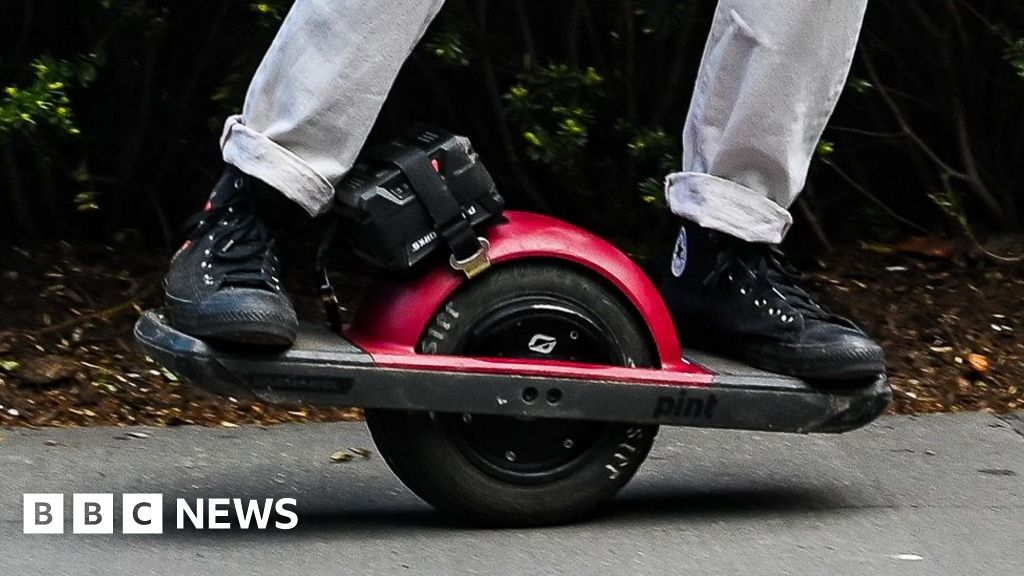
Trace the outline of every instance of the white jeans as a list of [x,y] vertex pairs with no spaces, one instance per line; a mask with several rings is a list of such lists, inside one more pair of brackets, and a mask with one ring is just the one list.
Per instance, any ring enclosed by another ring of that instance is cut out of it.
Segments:
[[[804,186],[812,156],[846,81],[868,0],[720,0],[683,134],[683,170],[666,178],[666,194],[673,212],[700,225],[755,242],[780,243],[793,221],[788,210]],[[222,139],[224,160],[282,192],[314,215],[330,204],[334,186],[353,165],[401,67],[441,7],[444,0],[297,0],[258,70],[249,89],[242,114],[227,119]]]

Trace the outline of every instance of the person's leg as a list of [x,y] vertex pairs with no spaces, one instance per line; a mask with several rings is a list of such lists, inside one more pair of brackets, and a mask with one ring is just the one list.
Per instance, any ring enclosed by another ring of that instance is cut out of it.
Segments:
[[323,211],[333,196],[333,186],[351,169],[402,66],[445,1],[441,0],[297,0],[250,84],[242,114],[227,119],[222,142],[224,161],[271,186],[313,214]]
[[683,171],[667,178],[667,197],[673,212],[688,220],[751,242],[780,243],[792,222],[788,210],[803,188],[813,154],[845,84],[852,61],[868,0],[720,0],[702,64],[683,135],[684,146]]
[[223,157],[227,167],[204,210],[195,217],[188,241],[173,259],[164,283],[166,316],[174,327],[191,335],[215,341],[253,345],[286,346],[293,342],[298,328],[295,310],[279,282],[279,265],[265,217],[280,210],[274,203],[283,196],[314,216],[331,203],[335,185],[351,167],[373,125],[400,68],[444,2],[440,0],[296,0],[248,90],[243,113],[227,120],[222,139]]
[[788,210],[803,188],[814,152],[848,75],[868,0],[720,0],[684,131],[683,171],[667,177],[666,192],[671,209],[686,221],[677,244],[670,273],[661,289],[679,324],[681,337],[686,345],[707,347],[738,356],[758,367],[812,379],[857,379],[885,372],[883,350],[852,323],[823,311],[798,284],[775,245],[780,244],[793,221]]

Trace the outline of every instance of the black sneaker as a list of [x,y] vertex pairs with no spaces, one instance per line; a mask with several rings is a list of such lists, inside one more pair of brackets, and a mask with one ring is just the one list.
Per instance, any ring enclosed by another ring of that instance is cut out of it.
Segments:
[[296,340],[297,318],[291,302],[280,286],[278,259],[274,251],[274,243],[253,202],[256,180],[229,166],[216,186],[204,210],[189,220],[189,239],[173,258],[164,281],[166,314],[172,326],[190,335],[214,342],[277,347],[289,346]]
[[885,374],[885,358],[881,347],[852,322],[823,310],[798,283],[798,277],[777,248],[766,244],[752,244],[687,223],[681,231],[671,271],[663,282],[661,291],[676,321],[684,345],[732,356],[764,370],[814,380],[853,380]]

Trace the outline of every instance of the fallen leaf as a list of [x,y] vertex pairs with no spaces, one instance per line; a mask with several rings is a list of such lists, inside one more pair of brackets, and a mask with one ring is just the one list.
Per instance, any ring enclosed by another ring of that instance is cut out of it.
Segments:
[[948,239],[935,237],[913,237],[896,245],[895,250],[901,253],[916,255],[948,260],[954,258],[961,249],[957,242]]
[[239,428],[239,425],[231,422],[229,421],[221,421],[219,425],[222,427],[227,428]]
[[330,457],[331,460],[336,463],[341,463],[348,462],[354,459],[354,455],[346,451],[340,450],[333,453]]
[[52,385],[73,379],[78,369],[78,363],[66,357],[51,354],[28,359],[22,365],[18,373],[19,377],[25,382],[39,386]]
[[1017,474],[1014,470],[1000,469],[978,469],[979,473],[987,475],[998,476],[1016,476]]
[[990,367],[989,361],[985,356],[978,354],[970,354],[968,358],[968,363],[972,369],[979,374],[984,374],[988,372]]
[[895,249],[891,246],[885,244],[871,243],[862,243],[861,245],[862,249],[879,254],[885,255],[889,255],[895,253]]
[[3,369],[5,372],[12,373],[18,370],[21,366],[19,362],[12,360],[0,360],[0,369]]

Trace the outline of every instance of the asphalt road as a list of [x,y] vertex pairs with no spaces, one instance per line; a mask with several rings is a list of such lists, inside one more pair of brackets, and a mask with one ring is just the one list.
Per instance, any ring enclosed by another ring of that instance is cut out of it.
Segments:
[[[373,448],[363,426],[356,424],[227,429],[148,429],[0,430],[0,575],[125,574],[302,574],[607,574],[984,575],[1024,574],[1024,421],[980,415],[886,418],[865,430],[841,437],[809,437],[664,429],[649,460],[636,479],[601,516],[581,525],[526,531],[472,529],[449,522],[404,489],[377,457],[334,463],[329,456],[338,449]],[[42,535],[22,535],[22,495],[27,492],[96,493],[164,493],[166,499],[222,496],[296,498],[300,524],[292,531],[176,531],[170,507],[164,535],[71,535]]]

